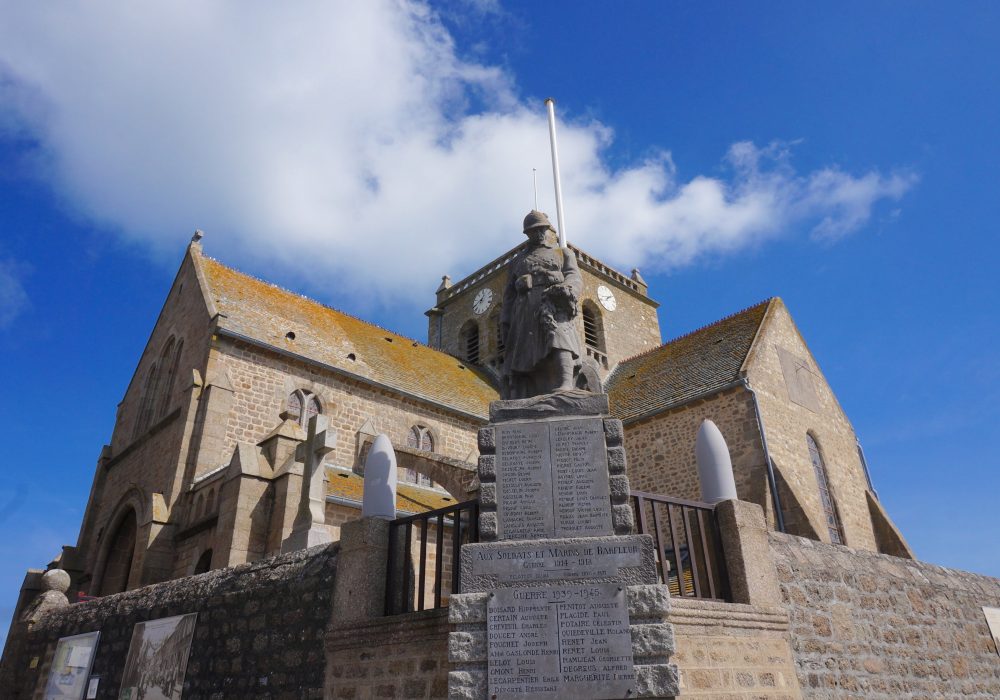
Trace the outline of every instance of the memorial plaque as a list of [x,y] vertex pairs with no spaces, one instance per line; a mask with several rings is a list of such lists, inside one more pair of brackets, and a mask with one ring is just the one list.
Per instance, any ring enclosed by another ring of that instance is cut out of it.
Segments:
[[559,537],[599,536],[612,534],[607,461],[602,418],[510,423],[497,425],[497,501],[498,539],[537,539]]
[[481,547],[473,551],[472,570],[473,575],[496,575],[499,582],[524,582],[568,579],[601,578],[618,576],[622,568],[642,566],[642,549],[637,542],[614,544],[590,540],[587,544],[569,544],[553,542],[506,546],[501,549]]
[[497,471],[498,520],[501,525],[501,539],[532,539],[551,535],[553,528],[553,511],[551,505],[551,471],[549,463],[549,453],[548,426],[543,423],[523,423],[514,428],[498,430],[497,452],[499,463],[502,459],[503,468]]
[[487,612],[489,697],[493,700],[508,698],[525,698],[586,700],[635,696],[635,675],[625,589],[615,585],[499,589],[491,594]]

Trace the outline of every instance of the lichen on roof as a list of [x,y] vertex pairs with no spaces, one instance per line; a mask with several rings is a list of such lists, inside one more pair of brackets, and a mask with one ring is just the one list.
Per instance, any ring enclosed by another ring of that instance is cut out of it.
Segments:
[[486,418],[489,403],[499,397],[486,374],[445,353],[316,301],[245,274],[203,255],[201,262],[210,294],[219,314],[219,327],[263,344],[319,362],[446,407]]
[[737,380],[741,369],[767,311],[774,299],[769,299],[621,362],[606,382],[612,414],[626,421],[677,405]]
[[[447,493],[400,482],[397,487],[396,510],[401,513],[415,514],[455,505],[456,500]],[[359,504],[363,502],[364,478],[357,474],[339,468],[327,470],[328,479],[327,495]]]

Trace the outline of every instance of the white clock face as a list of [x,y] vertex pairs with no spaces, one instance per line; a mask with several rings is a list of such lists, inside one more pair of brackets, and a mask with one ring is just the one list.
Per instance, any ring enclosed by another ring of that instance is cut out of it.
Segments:
[[493,298],[493,294],[491,290],[486,287],[478,292],[473,301],[473,309],[476,314],[479,315],[483,314],[490,306]]
[[607,310],[611,311],[615,310],[617,304],[614,296],[611,290],[602,284],[597,290],[597,294],[600,302]]

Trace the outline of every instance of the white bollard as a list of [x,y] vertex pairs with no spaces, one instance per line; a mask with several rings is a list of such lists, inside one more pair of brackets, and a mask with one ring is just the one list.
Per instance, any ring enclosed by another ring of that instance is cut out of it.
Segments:
[[365,463],[362,516],[394,520],[396,516],[397,466],[395,454],[389,438],[384,434],[380,434],[375,437]]
[[696,441],[696,455],[703,501],[713,504],[727,500],[736,499],[737,495],[730,453],[726,442],[720,430],[711,420],[704,419],[699,428]]

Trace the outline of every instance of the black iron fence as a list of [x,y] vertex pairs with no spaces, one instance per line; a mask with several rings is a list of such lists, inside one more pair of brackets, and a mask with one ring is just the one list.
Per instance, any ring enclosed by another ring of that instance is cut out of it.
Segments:
[[653,536],[661,582],[668,584],[672,596],[726,600],[729,596],[728,581],[714,508],[711,504],[666,497],[654,494],[632,491],[631,497],[638,533]]
[[390,615],[445,607],[451,594],[459,592],[460,580],[460,549],[463,544],[478,541],[478,500],[471,500],[451,506],[394,520],[390,524],[386,595],[386,613]]
[[[478,500],[470,500],[456,505],[394,520],[390,525],[386,593],[386,614],[391,615],[446,607],[451,594],[460,591],[460,551],[463,544],[478,541]],[[713,505],[633,491],[631,497],[638,533],[651,535],[654,541],[660,580],[668,585],[673,596],[726,600],[729,596],[728,579]]]

